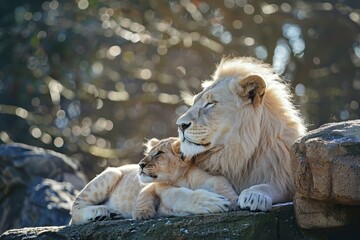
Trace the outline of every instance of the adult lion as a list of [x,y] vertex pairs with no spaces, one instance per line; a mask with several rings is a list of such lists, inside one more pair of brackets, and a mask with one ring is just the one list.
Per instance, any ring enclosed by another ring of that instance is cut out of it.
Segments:
[[288,88],[270,66],[253,58],[243,57],[244,58],[223,59],[214,74],[211,81],[205,82],[203,90],[195,96],[193,105],[177,121],[179,136],[181,140],[181,151],[186,156],[196,156],[196,161],[200,167],[212,173],[224,175],[233,185],[239,197],[238,204],[242,208],[265,211],[271,209],[272,204],[291,200],[294,193],[293,175],[291,171],[289,150],[294,140],[305,133],[305,128],[300,117],[290,99],[291,95]]

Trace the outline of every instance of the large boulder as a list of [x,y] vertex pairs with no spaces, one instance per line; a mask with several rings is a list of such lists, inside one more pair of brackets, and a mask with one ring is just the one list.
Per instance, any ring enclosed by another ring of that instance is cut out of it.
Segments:
[[310,132],[305,136],[296,141],[292,148],[292,164],[295,177],[296,194],[294,199],[295,209],[297,220],[300,226],[307,229],[318,228],[347,227],[356,226],[360,226],[360,120],[326,124],[319,128]]
[[85,175],[80,171],[78,162],[62,154],[57,153],[53,151],[17,143],[13,143],[5,145],[0,145],[0,233],[8,229],[15,228],[37,226],[64,225],[68,223],[70,219],[69,213],[71,204],[77,193],[86,183]]

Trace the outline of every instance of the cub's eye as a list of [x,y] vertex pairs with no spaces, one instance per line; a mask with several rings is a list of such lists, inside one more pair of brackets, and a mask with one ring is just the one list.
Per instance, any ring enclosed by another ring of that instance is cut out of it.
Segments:
[[164,152],[160,150],[161,151],[158,151],[152,156],[156,158],[158,157],[162,154],[164,153]]

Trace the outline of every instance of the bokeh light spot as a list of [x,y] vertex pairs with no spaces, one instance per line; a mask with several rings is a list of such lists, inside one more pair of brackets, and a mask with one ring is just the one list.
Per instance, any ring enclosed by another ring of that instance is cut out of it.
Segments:
[[340,112],[340,116],[341,120],[348,120],[349,116],[350,116],[348,111],[346,110],[344,110]]
[[158,100],[163,103],[171,104],[175,104],[178,103],[179,99],[180,98],[176,95],[173,95],[164,93],[160,93],[158,97]]
[[225,31],[221,36],[220,40],[221,40],[222,43],[227,44],[231,43],[232,39],[232,35],[229,31]]
[[32,136],[35,138],[40,138],[42,134],[41,130],[38,128],[36,127],[32,129],[31,132]]
[[88,8],[89,4],[88,0],[80,0],[78,3],[78,7],[79,9],[84,10]]
[[295,94],[298,96],[304,96],[305,94],[305,86],[302,84],[300,83],[296,85],[295,90]]
[[255,15],[254,18],[254,22],[257,24],[261,24],[263,21],[263,17],[260,15]]
[[4,131],[0,132],[0,140],[4,142],[5,143],[7,143],[12,142],[12,141],[9,135]]
[[359,107],[359,103],[357,101],[353,100],[352,102],[351,100],[350,107],[352,110],[357,110]]
[[90,135],[85,138],[87,143],[91,145],[94,145],[96,142],[96,137],[95,136],[91,134],[92,135]]
[[54,0],[50,2],[49,5],[50,9],[55,10],[59,7],[59,2],[55,0]]
[[313,62],[315,65],[319,65],[320,63],[320,58],[319,57],[315,57],[313,58]]
[[246,46],[250,46],[254,45],[255,41],[254,38],[250,37],[246,37],[244,40],[244,43]]
[[152,75],[152,71],[149,69],[141,69],[140,72],[140,78],[145,79],[143,80],[147,80],[150,79]]
[[54,140],[54,145],[59,148],[63,146],[64,144],[64,140],[60,137],[56,137]]
[[50,144],[52,140],[51,134],[50,136],[48,133],[44,133],[41,138],[41,141],[46,144]]
[[107,58],[112,60],[113,59],[119,55],[120,55],[121,51],[121,48],[119,46],[115,45],[111,47],[110,47],[106,54]]
[[360,24],[360,13],[355,12],[351,12],[349,15],[350,19],[356,23]]
[[262,60],[265,60],[266,59],[268,55],[266,47],[262,45],[260,45],[255,48],[255,53],[256,57]]
[[280,6],[280,7],[282,11],[287,13],[291,12],[292,8],[290,4],[288,3],[282,3]]
[[262,7],[261,10],[262,8],[263,13],[268,15],[271,14],[272,14],[278,11],[278,6],[274,4],[269,4],[265,3]]
[[104,68],[102,63],[97,61],[93,63],[92,67],[92,71],[94,74],[94,75],[98,76],[96,75],[101,75],[103,71]]
[[185,67],[181,66],[178,66],[176,69],[176,73],[177,77],[184,77],[186,75],[186,71]]
[[245,13],[251,15],[249,14],[253,14],[255,10],[253,6],[250,4],[246,4],[244,7],[244,11]]
[[235,0],[224,0],[224,4],[226,8],[234,8],[235,6]]
[[34,97],[31,101],[32,106],[36,107],[40,105],[40,99],[38,97]]
[[238,20],[234,20],[232,23],[233,28],[236,29],[240,29],[244,26],[243,25],[242,21]]
[[159,55],[165,55],[166,54],[168,50],[166,46],[164,45],[160,45],[159,47],[158,45],[157,51]]
[[17,116],[22,118],[25,119],[27,118],[29,114],[28,111],[22,108],[18,107],[17,109],[16,107],[15,113]]
[[333,9],[333,5],[331,3],[327,2],[323,3],[322,4],[322,8],[327,11],[329,11]]
[[277,42],[277,46],[275,48],[273,59],[273,66],[275,70],[278,74],[282,74],[285,70],[285,68],[287,64],[290,60],[290,49],[285,39],[281,39]]

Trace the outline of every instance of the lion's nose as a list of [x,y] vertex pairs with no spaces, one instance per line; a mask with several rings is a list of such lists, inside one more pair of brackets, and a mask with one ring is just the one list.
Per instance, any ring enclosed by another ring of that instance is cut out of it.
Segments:
[[186,124],[184,123],[179,125],[178,124],[179,129],[183,132],[188,128],[190,127],[191,123]]
[[139,163],[140,168],[143,169],[144,169],[147,164],[145,163]]

